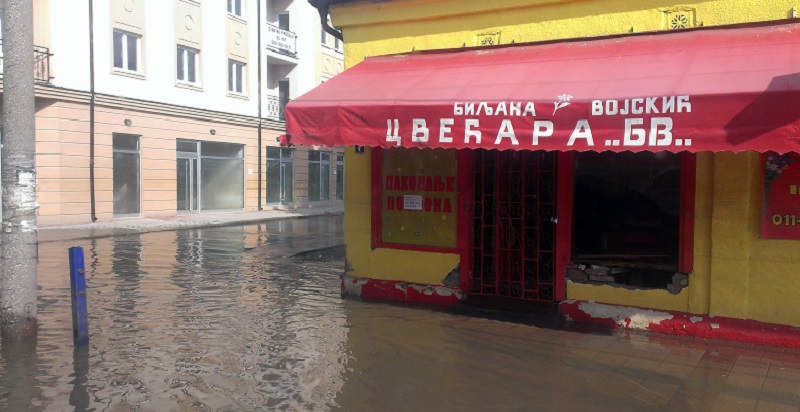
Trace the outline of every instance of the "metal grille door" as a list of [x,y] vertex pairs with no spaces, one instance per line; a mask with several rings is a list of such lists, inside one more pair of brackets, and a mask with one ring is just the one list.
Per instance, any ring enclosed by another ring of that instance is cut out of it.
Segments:
[[552,302],[554,298],[555,245],[556,177],[556,153],[540,151],[515,151],[477,150],[475,156],[475,210],[473,218],[474,241],[472,252],[472,273],[470,293],[536,301]]

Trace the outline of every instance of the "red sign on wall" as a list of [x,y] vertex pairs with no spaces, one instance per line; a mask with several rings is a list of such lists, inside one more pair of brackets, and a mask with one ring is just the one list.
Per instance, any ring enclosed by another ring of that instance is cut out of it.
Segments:
[[767,239],[795,239],[800,240],[800,155],[793,153],[786,154],[766,153],[762,155],[764,198],[761,232],[761,237]]

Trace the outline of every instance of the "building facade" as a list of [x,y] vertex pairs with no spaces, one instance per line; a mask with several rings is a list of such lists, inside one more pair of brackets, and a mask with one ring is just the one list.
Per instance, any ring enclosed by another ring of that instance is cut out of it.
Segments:
[[[789,1],[721,0],[684,3],[666,1],[644,6],[634,1],[555,1],[513,0],[501,2],[400,0],[384,2],[320,0],[313,3],[331,13],[333,25],[344,33],[347,71],[287,107],[287,130],[294,144],[344,144],[361,148],[347,148],[346,240],[348,265],[342,288],[345,295],[451,305],[465,300],[507,306],[554,305],[572,318],[625,327],[798,346],[800,339],[793,328],[800,325],[795,263],[800,247],[795,232],[774,236],[777,227],[794,227],[792,203],[800,189],[788,178],[795,175],[797,89],[792,80],[798,66],[782,57],[799,40],[795,5]],[[326,100],[346,90],[360,90],[332,107]]]
[[302,0],[157,1],[140,0],[82,1],[35,0],[36,88],[37,107],[36,120],[39,226],[50,226],[134,218],[167,217],[185,213],[252,211],[268,208],[292,208],[325,205],[342,200],[342,182],[336,180],[338,152],[321,146],[280,150],[277,138],[284,130],[283,109],[287,102],[343,70],[342,44],[323,42],[318,11]]

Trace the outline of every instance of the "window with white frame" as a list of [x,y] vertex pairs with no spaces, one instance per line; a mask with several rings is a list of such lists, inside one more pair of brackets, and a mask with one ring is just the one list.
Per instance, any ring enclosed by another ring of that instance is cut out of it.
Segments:
[[198,50],[193,49],[181,46],[177,46],[177,72],[176,77],[179,82],[187,83],[196,85],[198,82]]
[[229,92],[237,94],[244,94],[244,84],[245,64],[243,63],[232,60],[228,60],[228,88]]
[[126,32],[114,30],[113,35],[113,64],[115,69],[136,72],[141,72],[141,67],[140,57],[141,55],[141,36]]
[[113,215],[118,216],[140,215],[141,209],[141,186],[140,165],[141,161],[140,154],[140,135],[112,134],[113,166]]
[[[338,38],[330,34],[326,31],[324,26],[321,26],[321,44],[330,48],[332,47],[335,51],[342,52],[343,50],[343,45],[342,41]],[[328,17],[327,22],[327,26],[332,26],[331,23],[330,17]]]
[[336,183],[336,187],[335,196],[336,200],[344,200],[344,153],[336,153],[336,167],[335,171],[336,177],[335,181]]
[[227,0],[227,9],[228,13],[237,17],[243,17],[242,0]]
[[317,202],[330,201],[331,153],[323,151],[309,150],[308,155],[308,200],[311,202]]
[[294,172],[293,149],[277,147],[266,147],[266,203],[284,205],[292,204],[293,200],[293,187],[294,183],[293,176]]

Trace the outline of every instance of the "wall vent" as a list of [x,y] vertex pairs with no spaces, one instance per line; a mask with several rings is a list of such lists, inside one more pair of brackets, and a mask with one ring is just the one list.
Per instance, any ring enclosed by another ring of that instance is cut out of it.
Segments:
[[674,15],[673,15],[670,21],[670,29],[681,29],[690,27],[689,19],[687,15],[683,13],[679,13]]
[[664,27],[670,30],[685,29],[697,26],[696,22],[695,11],[694,9],[684,9],[680,10],[669,10],[664,12]]
[[489,33],[481,33],[475,36],[475,46],[491,46],[500,44],[500,40],[501,32],[493,32]]

